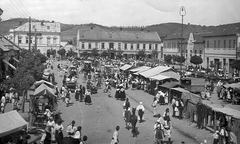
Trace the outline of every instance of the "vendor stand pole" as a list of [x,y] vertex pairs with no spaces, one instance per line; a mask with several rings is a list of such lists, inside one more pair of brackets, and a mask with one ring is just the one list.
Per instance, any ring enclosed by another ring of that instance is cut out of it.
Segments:
[[217,125],[216,120],[216,111],[214,111],[214,119],[213,124],[214,126],[214,130],[216,130],[216,123]]

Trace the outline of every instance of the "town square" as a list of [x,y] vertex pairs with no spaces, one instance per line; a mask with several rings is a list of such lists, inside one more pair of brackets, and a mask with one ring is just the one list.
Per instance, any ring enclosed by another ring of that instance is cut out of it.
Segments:
[[[13,1],[4,0],[0,2],[0,144],[240,144],[240,79],[239,75],[240,65],[240,20],[237,14],[231,11],[237,9],[239,2],[235,0],[231,2],[225,0],[210,2],[204,1],[162,0],[157,1],[151,0],[98,0],[73,0],[68,2],[64,0],[40,1],[17,0]],[[225,5],[229,6],[223,11]]]

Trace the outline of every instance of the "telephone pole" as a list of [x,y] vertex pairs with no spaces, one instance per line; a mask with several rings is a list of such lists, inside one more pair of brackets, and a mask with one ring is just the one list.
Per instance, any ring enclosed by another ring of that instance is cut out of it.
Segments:
[[37,50],[37,38],[36,27],[35,30],[35,41],[34,52],[38,51]]
[[31,17],[29,17],[29,36],[28,34],[29,38],[29,51],[31,51]]

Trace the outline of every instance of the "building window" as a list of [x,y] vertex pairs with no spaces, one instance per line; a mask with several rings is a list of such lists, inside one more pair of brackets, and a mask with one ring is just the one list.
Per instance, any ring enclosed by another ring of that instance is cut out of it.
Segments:
[[149,50],[153,49],[152,48],[152,45],[150,43],[149,45]]
[[192,50],[190,50],[190,54],[192,54]]
[[229,40],[229,48],[231,48],[231,40]]
[[[172,48],[176,48],[176,42],[172,42]],[[170,43],[171,44],[171,43]],[[171,45],[170,46],[171,46]]]
[[226,40],[224,40],[224,43],[223,48],[226,48]]
[[171,48],[171,42],[168,42],[167,45],[168,48]]
[[91,49],[91,43],[88,44],[88,49]]
[[95,46],[95,48],[98,48],[98,43],[96,41]]
[[82,42],[82,47],[81,45],[82,49],[85,49],[85,44],[86,43]]
[[131,44],[131,50],[133,50],[133,44]]
[[48,31],[50,28],[50,26],[47,26]]
[[49,37],[48,36],[47,41],[48,46],[51,42],[50,43],[51,38]]
[[53,38],[53,44],[56,45],[57,38]]
[[164,43],[164,48],[166,48],[166,43]]
[[127,50],[127,43],[124,44],[124,49]]
[[26,37],[26,41],[24,42],[28,43],[29,41],[28,37]]
[[214,40],[214,48],[216,48],[216,40]]
[[236,42],[237,41],[233,40],[233,48],[236,48]]
[[196,51],[195,49],[194,54],[197,55],[197,50]]
[[185,57],[187,60],[187,53]]
[[218,48],[220,48],[220,40],[218,40]]
[[186,55],[188,53],[187,49],[186,51]]
[[158,44],[155,44],[155,48],[157,51],[158,47]]
[[121,47],[121,43],[118,43],[118,48],[120,51]]
[[192,54],[190,54],[190,59],[192,56]]
[[147,45],[143,44],[143,48],[145,51],[146,46]]
[[22,43],[22,37],[18,37],[18,43]]
[[40,37],[39,40],[39,44],[42,44],[42,37]]
[[202,50],[199,50],[199,54],[201,55],[202,54]]
[[105,43],[102,43],[102,47],[101,45],[102,49],[105,49]]
[[139,50],[139,44],[137,44],[137,50]]
[[209,41],[207,41],[207,48],[209,48]]

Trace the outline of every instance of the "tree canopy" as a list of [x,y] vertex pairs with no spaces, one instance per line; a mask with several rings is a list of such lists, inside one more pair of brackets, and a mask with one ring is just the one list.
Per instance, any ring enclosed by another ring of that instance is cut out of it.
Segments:
[[95,57],[99,55],[98,50],[97,48],[93,48],[91,52],[91,54],[94,58]]
[[110,55],[109,54],[107,51],[103,51],[101,54],[102,57],[106,57]]
[[145,55],[145,50],[143,49],[138,51],[138,56],[140,59],[145,58],[146,54]]
[[232,64],[230,64],[232,68],[234,68],[238,70],[240,70],[240,60],[234,60]]
[[203,61],[201,57],[196,55],[195,55],[191,57],[190,62],[195,65],[203,64],[202,63]]
[[167,63],[171,63],[172,57],[171,55],[167,55],[164,57],[164,61]]
[[158,53],[157,49],[153,49],[151,54],[153,58],[157,58],[158,57]]
[[60,56],[64,57],[62,56],[65,56],[66,52],[67,51],[63,48],[59,49],[57,52]]
[[67,57],[74,57],[78,54],[71,49],[69,51],[68,49],[67,55],[66,53]]

